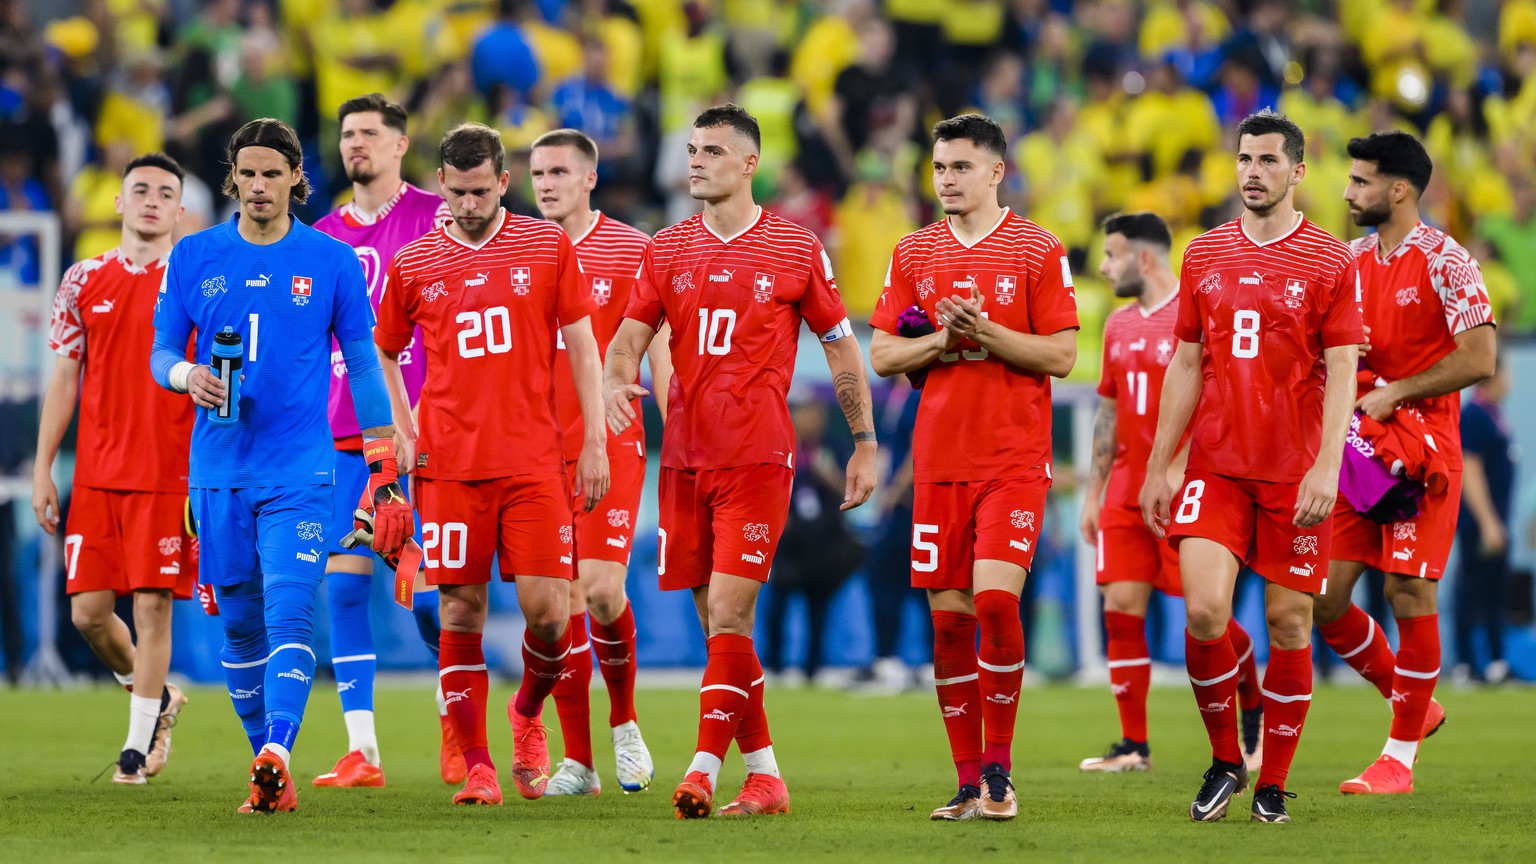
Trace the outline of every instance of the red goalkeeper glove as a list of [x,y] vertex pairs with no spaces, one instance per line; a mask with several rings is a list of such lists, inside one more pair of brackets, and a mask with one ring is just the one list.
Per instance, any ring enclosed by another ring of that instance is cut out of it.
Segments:
[[[370,529],[372,549],[386,559],[395,558],[413,535],[414,513],[399,483],[393,443],[390,439],[378,439],[365,444],[364,455],[369,471],[369,478],[359,503],[359,509],[372,516]],[[363,528],[362,520],[355,519],[355,528]]]

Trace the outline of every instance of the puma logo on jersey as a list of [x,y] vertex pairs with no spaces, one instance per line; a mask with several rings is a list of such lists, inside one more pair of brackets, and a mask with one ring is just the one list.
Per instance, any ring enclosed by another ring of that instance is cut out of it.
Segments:
[[1262,275],[1256,270],[1252,276],[1248,276],[1240,277],[1238,281],[1240,285],[1250,285],[1257,286],[1262,284]]
[[103,314],[113,312],[114,304],[114,300],[108,299],[99,304],[94,305],[91,312]]
[[712,273],[707,276],[710,283],[730,283],[734,278],[734,272],[730,270],[723,270],[719,273]]
[[605,539],[605,544],[611,547],[623,549],[627,543],[627,538],[622,535],[615,537],[609,537]]
[[256,278],[250,278],[245,280],[245,287],[260,288],[268,287],[273,274],[257,274]]
[[296,560],[302,560],[311,563],[318,563],[319,553],[314,549],[312,548],[308,553],[300,551],[296,553]]
[[1026,553],[1030,551],[1030,542],[1027,537],[1019,540],[1009,540],[1009,547],[1016,548]]
[[1316,565],[1310,563],[1300,567],[1296,566],[1289,567],[1289,572],[1293,575],[1310,578],[1314,575]]
[[952,287],[956,289],[968,291],[977,285],[976,277],[969,275],[965,275],[963,279],[952,281]]
[[1420,304],[1417,290],[1417,286],[1410,286],[1396,291],[1396,301],[1398,306],[1403,307],[1412,304]]
[[760,565],[765,562],[766,556],[761,550],[757,550],[755,554],[742,554],[740,560]]
[[484,285],[488,282],[488,274],[484,273],[477,273],[474,278],[466,278],[463,283],[467,287],[478,287]]
[[1391,558],[1394,560],[1409,561],[1413,561],[1413,549],[1411,548],[1402,549],[1393,551]]
[[1146,338],[1141,338],[1129,344],[1129,350],[1138,352],[1143,351],[1146,347]]

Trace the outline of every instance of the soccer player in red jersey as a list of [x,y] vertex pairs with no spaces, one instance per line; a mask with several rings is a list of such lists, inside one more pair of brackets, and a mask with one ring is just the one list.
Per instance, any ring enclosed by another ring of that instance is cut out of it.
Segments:
[[[168,156],[152,152],[127,164],[115,206],[123,220],[120,246],[69,268],[55,298],[49,341],[58,358],[42,403],[34,476],[33,510],[39,524],[50,536],[59,529],[59,496],[50,471],[78,400],[80,415],[73,501],[65,531],[65,561],[73,622],[94,652],[130,692],[129,730],[112,780],[137,785],[160,772],[169,754],[171,728],[187,698],[166,680],[171,654],[172,600],[191,598],[196,580],[197,540],[186,531],[185,509],[193,405],[158,387],[145,371],[154,336],[153,313],[182,209],[182,167]],[[118,597],[132,594],[136,642],[113,608]]]
[[[1406,132],[1387,132],[1350,140],[1347,151],[1353,160],[1346,196],[1354,223],[1377,231],[1354,242],[1368,343],[1362,349],[1362,369],[1375,377],[1377,386],[1360,395],[1357,411],[1387,423],[1400,406],[1417,409],[1450,471],[1446,489],[1426,496],[1417,517],[1380,525],[1356,512],[1341,494],[1335,508],[1328,588],[1317,597],[1315,619],[1326,642],[1389,700],[1393,714],[1388,740],[1379,759],[1358,776],[1341,784],[1343,793],[1380,794],[1413,792],[1412,773],[1420,740],[1438,729],[1446,714],[1432,697],[1440,666],[1437,590],[1455,535],[1461,496],[1460,390],[1492,375],[1496,357],[1495,323],[1478,263],[1451,236],[1420,221],[1418,202],[1429,182],[1433,165],[1422,144]],[[1399,628],[1399,650],[1394,657],[1379,626],[1350,599],[1355,582],[1367,566],[1385,572],[1385,593]]]
[[[402,248],[392,261],[375,333],[393,400],[402,464],[414,466],[428,582],[439,587],[441,604],[440,677],[454,734],[465,758],[469,774],[454,803],[500,804],[502,796],[485,737],[488,678],[482,645],[492,559],[498,560],[503,579],[517,579],[517,596],[527,624],[522,651],[525,670],[521,687],[507,706],[514,737],[513,781],[523,798],[540,798],[550,775],[542,705],[559,679],[572,643],[567,611],[572,565],[571,498],[555,405],[556,332],[565,343],[585,424],[574,489],[589,511],[607,491],[609,476],[601,403],[600,360],[589,319],[594,309],[572,243],[558,225],[509,213],[499,203],[509,181],[500,134],[480,124],[464,124],[449,132],[440,145],[439,185],[453,213],[453,222]],[[421,392],[417,437],[397,359],[419,325],[431,372]]]
[[660,481],[659,580],[663,590],[691,589],[707,640],[708,658],[701,688],[697,751],[672,799],[679,819],[710,816],[722,761],[734,738],[749,774],[738,797],[718,810],[730,816],[787,813],[790,800],[775,759],[763,702],[764,676],[751,638],[757,594],[768,574],[788,513],[795,443],[787,401],[802,320],[820,336],[839,402],[855,438],[855,453],[848,463],[844,510],[864,504],[874,488],[875,436],[863,355],[849,325],[826,252],[814,234],[755,205],[750,193],[761,141],[757,120],[740,108],[730,104],[707,109],[695,119],[688,142],[690,194],[705,205],[702,213],[659,233],[645,252],[625,318],[610,345],[605,363],[604,400],[610,428],[618,436],[638,420],[633,400],[648,393],[635,382],[640,358],[664,322],[671,324],[670,352],[675,368],[668,396]]
[[[1353,261],[1348,247],[1308,221],[1293,206],[1294,191],[1305,175],[1303,133],[1291,120],[1266,109],[1239,123],[1236,172],[1244,214],[1194,239],[1183,257],[1175,355],[1165,375],[1158,426],[1139,503],[1147,527],[1177,544],[1187,612],[1186,665],[1212,746],[1213,762],[1188,813],[1194,821],[1210,822],[1225,817],[1230,798],[1249,784],[1238,741],[1236,710],[1238,659],[1226,632],[1237,573],[1244,563],[1264,578],[1270,656],[1262,686],[1264,719],[1263,761],[1251,810],[1253,822],[1289,822],[1284,787],[1312,694],[1311,646],[1313,596],[1325,590],[1331,523],[1352,399],[1357,350],[1363,336]],[[1193,415],[1192,437],[1181,498],[1170,514],[1174,492],[1166,474]]]
[[[872,367],[884,377],[928,367],[913,438],[914,501],[911,569],[914,587],[927,589],[933,623],[936,691],[958,777],[958,794],[930,815],[934,820],[1013,819],[1018,808],[1011,778],[1011,749],[1024,663],[1024,642],[1018,602],[1037,546],[1051,475],[1050,378],[1068,375],[1076,360],[1077,304],[1066,253],[1055,236],[997,202],[1007,144],[1001,128],[988,117],[967,113],[934,126],[933,183],[946,218],[902,238],[896,246],[873,318]],[[911,339],[898,336],[898,316],[915,305],[939,330]]]
[[[572,642],[568,669],[553,692],[566,753],[547,786],[548,795],[597,795],[601,786],[594,766],[590,727],[590,684],[595,653],[610,696],[609,718],[619,784],[627,793],[646,789],[654,775],[654,763],[639,731],[634,703],[637,628],[624,588],[646,467],[644,425],[636,423],[624,433],[608,437],[607,447],[612,481],[602,507],[589,511],[573,498],[575,579],[570,586]],[[573,241],[595,309],[591,320],[599,351],[605,352],[623,317],[649,236],[592,208],[591,195],[597,181],[598,150],[595,142],[580,130],[559,129],[543,135],[532,144],[529,165],[535,200],[542,215],[560,226]],[[579,398],[567,365],[556,361],[557,414],[564,433],[564,453],[568,473],[574,472],[584,438]],[[659,333],[648,350],[653,381],[668,382],[672,373],[664,333]],[[658,389],[658,404],[665,413],[664,395]],[[588,617],[593,631],[588,639]]]
[[[1097,548],[1097,578],[1103,596],[1109,674],[1120,717],[1122,736],[1103,756],[1082,760],[1080,770],[1102,774],[1150,769],[1146,708],[1151,664],[1146,635],[1146,612],[1154,588],[1171,597],[1183,597],[1176,553],[1142,523],[1137,499],[1155,434],[1164,373],[1174,354],[1178,282],[1168,263],[1172,239],[1165,221],[1151,212],[1115,214],[1104,221],[1104,255],[1100,270],[1118,297],[1136,300],[1110,313],[1105,324],[1099,407],[1095,416],[1091,470],[1080,526],[1084,540]],[[1262,713],[1251,639],[1233,617],[1227,626],[1241,665],[1239,692],[1245,761],[1256,768]],[[1173,462],[1169,485],[1180,487],[1188,451],[1186,438]]]

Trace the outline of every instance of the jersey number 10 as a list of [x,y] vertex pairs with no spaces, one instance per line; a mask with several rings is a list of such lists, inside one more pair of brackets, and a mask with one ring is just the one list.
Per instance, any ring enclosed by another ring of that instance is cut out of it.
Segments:
[[711,310],[702,308],[697,311],[699,316],[698,337],[698,354],[702,356],[706,354],[721,356],[728,354],[731,346],[731,338],[736,320],[736,311],[731,309],[721,309]]

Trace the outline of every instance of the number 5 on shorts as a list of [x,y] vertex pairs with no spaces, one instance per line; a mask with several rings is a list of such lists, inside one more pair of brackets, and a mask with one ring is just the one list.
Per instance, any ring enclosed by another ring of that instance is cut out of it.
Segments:
[[1174,518],[1175,522],[1182,524],[1194,523],[1199,516],[1202,495],[1205,490],[1205,484],[1203,480],[1197,479],[1192,481],[1186,486],[1182,502]]
[[[937,544],[929,540],[924,540],[924,535],[936,535],[938,531],[938,526],[930,524],[914,524],[912,546],[914,554],[912,560],[912,569],[916,572],[933,572],[937,570],[939,550]],[[920,561],[917,556],[918,552],[927,553],[927,561]]]

